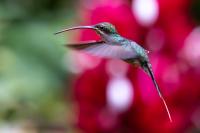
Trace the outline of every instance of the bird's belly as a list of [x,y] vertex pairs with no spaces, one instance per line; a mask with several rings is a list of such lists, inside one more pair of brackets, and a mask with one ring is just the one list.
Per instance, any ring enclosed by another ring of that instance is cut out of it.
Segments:
[[124,61],[135,66],[140,66],[140,63],[138,59],[131,58],[129,59],[124,59]]

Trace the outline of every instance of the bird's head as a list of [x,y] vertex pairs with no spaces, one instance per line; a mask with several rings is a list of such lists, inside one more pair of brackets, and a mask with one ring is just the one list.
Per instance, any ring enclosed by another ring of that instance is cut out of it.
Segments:
[[107,22],[102,22],[104,23],[100,23],[93,26],[96,28],[97,32],[99,32],[102,33],[100,32],[107,34],[113,34],[117,33],[115,26]]
[[65,29],[62,30],[55,33],[56,34],[58,34],[66,31],[78,29],[92,29],[96,31],[97,33],[102,34],[100,33],[109,34],[113,34],[117,33],[117,32],[114,26],[111,24],[107,22],[101,22],[103,23],[99,23],[95,25],[87,26],[78,26]]

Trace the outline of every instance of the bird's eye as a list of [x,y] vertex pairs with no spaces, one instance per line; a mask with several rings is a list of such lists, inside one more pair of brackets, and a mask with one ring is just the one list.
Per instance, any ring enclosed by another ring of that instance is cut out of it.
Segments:
[[101,30],[105,29],[104,26],[100,26],[100,29],[103,29]]

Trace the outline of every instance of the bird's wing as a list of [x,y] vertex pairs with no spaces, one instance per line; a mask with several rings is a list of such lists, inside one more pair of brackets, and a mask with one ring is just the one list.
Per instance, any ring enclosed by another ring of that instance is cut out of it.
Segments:
[[94,41],[92,42],[87,42],[79,44],[67,44],[66,46],[70,48],[82,51],[86,53],[101,57],[110,58],[125,59],[134,58],[136,55],[134,51],[130,48],[127,46],[118,45],[114,45],[106,44],[105,42],[101,41]]

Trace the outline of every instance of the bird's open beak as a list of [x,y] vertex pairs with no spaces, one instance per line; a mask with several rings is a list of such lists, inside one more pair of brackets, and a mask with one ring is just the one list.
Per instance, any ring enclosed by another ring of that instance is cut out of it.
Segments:
[[65,29],[62,30],[55,33],[53,34],[58,34],[62,33],[66,31],[80,29],[89,29],[98,30],[93,26],[76,26],[78,27],[73,27]]

